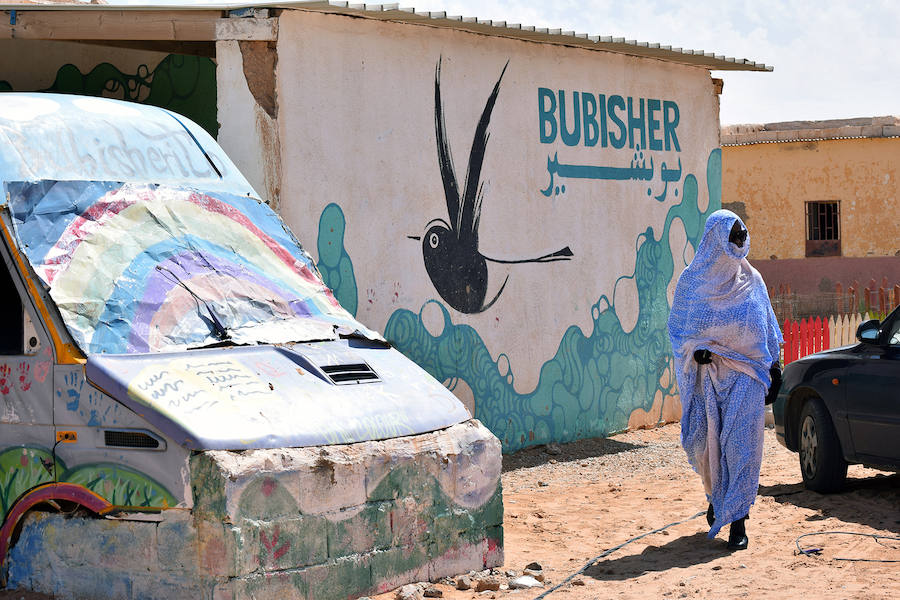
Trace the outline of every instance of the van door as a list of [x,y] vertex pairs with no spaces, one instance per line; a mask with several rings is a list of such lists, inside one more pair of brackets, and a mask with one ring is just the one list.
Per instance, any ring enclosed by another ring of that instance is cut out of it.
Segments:
[[57,474],[53,452],[55,437],[53,418],[53,369],[54,357],[48,334],[33,305],[6,244],[0,243],[0,339],[0,512],[0,522],[21,494],[36,486],[54,481]]

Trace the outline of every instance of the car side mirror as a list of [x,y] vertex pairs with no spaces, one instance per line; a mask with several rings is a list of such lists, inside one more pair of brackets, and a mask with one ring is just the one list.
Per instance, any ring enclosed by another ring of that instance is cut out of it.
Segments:
[[871,319],[860,324],[855,335],[860,342],[875,343],[878,341],[880,331],[880,321],[876,319]]

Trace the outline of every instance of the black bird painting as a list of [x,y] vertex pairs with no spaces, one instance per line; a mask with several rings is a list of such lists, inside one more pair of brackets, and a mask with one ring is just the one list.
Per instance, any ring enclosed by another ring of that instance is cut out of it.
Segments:
[[441,97],[441,58],[436,65],[434,92],[435,127],[439,165],[450,222],[439,218],[428,223],[424,237],[408,236],[412,239],[422,240],[422,250],[426,270],[437,292],[454,309],[466,314],[480,313],[490,308],[498,300],[509,278],[508,274],[492,299],[485,304],[488,287],[488,262],[507,264],[546,262],[568,260],[574,255],[568,246],[560,250],[537,258],[513,260],[491,259],[480,253],[478,232],[484,190],[480,179],[489,135],[488,130],[491,114],[498,96],[502,80],[509,62],[504,67],[488,98],[476,128],[470,153],[464,188],[461,197],[450,149]]

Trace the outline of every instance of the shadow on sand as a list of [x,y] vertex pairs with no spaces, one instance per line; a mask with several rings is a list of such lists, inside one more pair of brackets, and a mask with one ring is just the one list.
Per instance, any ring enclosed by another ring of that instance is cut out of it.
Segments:
[[[632,579],[646,573],[666,571],[673,568],[685,568],[709,562],[731,553],[726,547],[726,541],[720,537],[710,541],[704,531],[690,536],[676,538],[661,546],[648,546],[640,553],[615,558],[615,554],[610,558],[602,559],[584,571],[584,575],[601,581]],[[618,551],[620,553],[628,552],[628,546]]]
[[608,438],[591,438],[564,444],[551,444],[531,447],[503,456],[503,472],[524,468],[529,468],[542,465],[553,459],[561,463],[572,461],[577,461],[639,449],[646,446],[616,441]]
[[882,474],[864,478],[849,478],[843,490],[832,494],[822,494],[806,490],[802,483],[760,486],[759,495],[771,497],[780,503],[785,503],[817,511],[818,514],[810,516],[807,520],[812,521],[834,517],[846,522],[852,522],[878,529],[900,533],[900,473]]

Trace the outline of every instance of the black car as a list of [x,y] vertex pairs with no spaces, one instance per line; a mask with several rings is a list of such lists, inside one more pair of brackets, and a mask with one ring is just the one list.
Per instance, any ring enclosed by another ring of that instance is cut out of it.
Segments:
[[773,407],[776,434],[780,443],[799,454],[802,477],[807,488],[821,492],[831,492],[842,488],[849,463],[859,463],[886,470],[900,470],[900,306],[882,322],[871,320],[862,323],[857,330],[858,344],[819,352],[790,363],[784,368],[783,383]]

